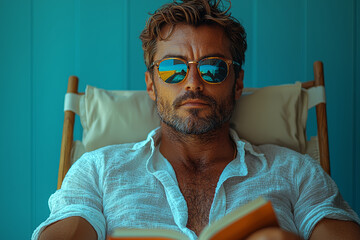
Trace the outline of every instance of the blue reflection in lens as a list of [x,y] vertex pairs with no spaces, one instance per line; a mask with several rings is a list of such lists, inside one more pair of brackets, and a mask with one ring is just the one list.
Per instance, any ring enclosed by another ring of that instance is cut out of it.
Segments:
[[187,65],[182,61],[178,59],[169,59],[162,61],[159,65],[159,74],[161,79],[167,83],[176,83],[180,82],[185,78],[187,70]]
[[227,65],[223,60],[219,59],[204,59],[199,62],[199,70],[203,79],[208,82],[213,83],[218,83],[224,81],[227,75]]

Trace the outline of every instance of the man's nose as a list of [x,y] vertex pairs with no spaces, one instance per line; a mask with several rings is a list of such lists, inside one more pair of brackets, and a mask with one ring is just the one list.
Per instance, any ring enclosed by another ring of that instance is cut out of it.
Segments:
[[185,86],[186,90],[191,91],[203,91],[204,85],[204,81],[202,80],[197,68],[197,65],[195,64],[191,64],[190,62],[188,71],[187,79],[185,79]]

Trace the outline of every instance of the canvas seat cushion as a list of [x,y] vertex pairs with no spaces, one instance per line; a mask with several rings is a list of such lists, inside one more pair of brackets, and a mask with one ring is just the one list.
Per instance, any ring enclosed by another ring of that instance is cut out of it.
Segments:
[[[236,130],[240,138],[242,138],[256,145],[271,143],[290,148],[301,153],[305,153],[306,149],[306,138],[305,131],[307,115],[307,93],[301,89],[301,82],[293,84],[267,87],[256,89],[244,89],[243,95],[237,101],[233,116],[231,120],[231,127]],[[80,100],[80,118],[83,129],[83,137],[82,141],[85,151],[91,151],[104,146],[113,144],[133,142],[144,140],[149,132],[160,125],[160,120],[157,114],[155,104],[148,96],[146,91],[110,91],[90,86],[87,86],[85,93]]]

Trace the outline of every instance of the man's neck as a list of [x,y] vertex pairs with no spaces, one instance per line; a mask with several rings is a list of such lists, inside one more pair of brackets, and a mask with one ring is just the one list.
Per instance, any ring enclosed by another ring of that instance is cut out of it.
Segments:
[[212,167],[225,166],[234,158],[234,153],[236,153],[236,146],[230,136],[229,124],[225,124],[220,128],[207,133],[198,135],[192,134],[185,134],[178,132],[174,129],[163,123],[161,124],[161,136],[160,151],[167,160],[172,164],[174,168],[179,167],[196,172],[200,172],[211,169]]

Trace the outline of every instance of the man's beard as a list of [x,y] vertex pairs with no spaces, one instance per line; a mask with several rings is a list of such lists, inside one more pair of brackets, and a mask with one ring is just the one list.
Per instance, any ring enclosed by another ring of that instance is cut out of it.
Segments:
[[[162,122],[163,122],[178,132],[185,134],[191,134],[198,135],[206,133],[219,128],[231,119],[235,104],[235,88],[233,88],[232,94],[229,95],[227,99],[218,102],[212,97],[203,95],[201,92],[189,92],[175,99],[173,103],[171,104],[158,96],[155,88],[157,111],[159,116]],[[194,108],[186,110],[190,113],[185,117],[179,116],[176,111],[186,99],[199,99],[209,104],[210,112],[206,117],[200,117],[200,112],[208,110]]]

